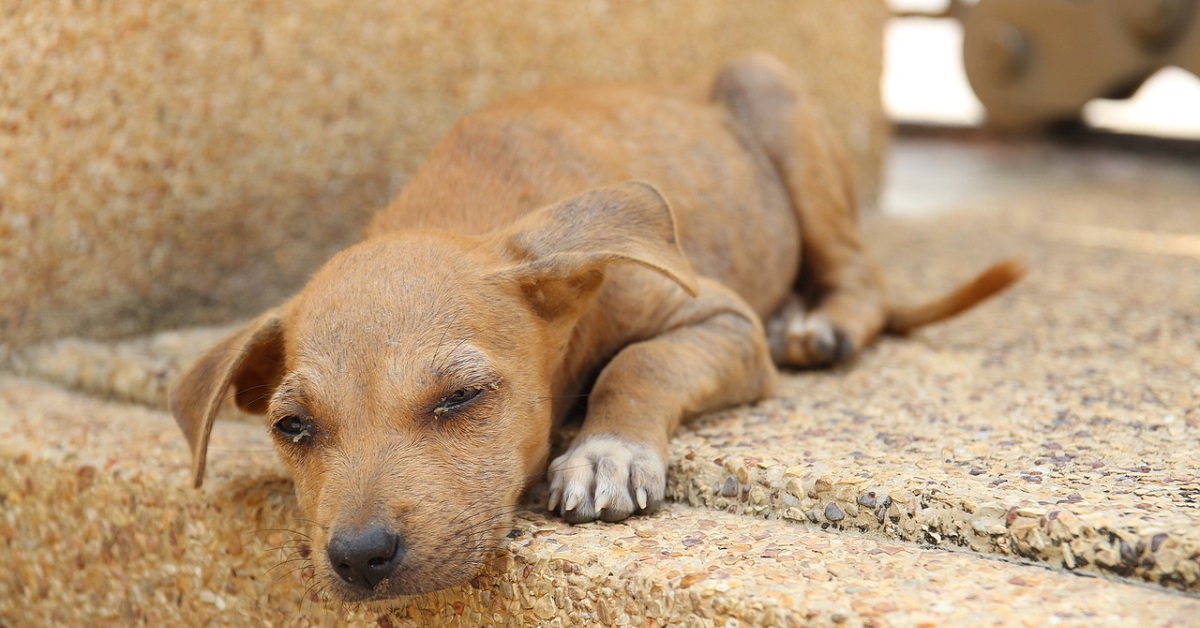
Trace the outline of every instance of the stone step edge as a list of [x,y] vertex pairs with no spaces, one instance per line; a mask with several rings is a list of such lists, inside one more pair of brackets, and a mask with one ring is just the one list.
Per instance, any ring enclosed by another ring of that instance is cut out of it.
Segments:
[[674,443],[668,470],[668,498],[697,507],[762,518],[787,520],[874,537],[989,556],[997,556],[1068,571],[1153,584],[1200,596],[1200,538],[1182,538],[1170,529],[1136,529],[1134,518],[1100,512],[1076,514],[1065,505],[1025,500],[993,500],[981,503],[968,496],[955,495],[949,487],[937,484],[918,489],[884,490],[876,480],[793,467],[762,460],[698,460],[684,444]]
[[[412,598],[393,608],[342,607],[311,584],[312,566],[305,566],[276,580],[263,549],[293,542],[287,530],[294,506],[280,491],[246,488],[233,505],[214,502],[224,496],[207,490],[156,499],[145,491],[173,491],[162,479],[115,474],[89,463],[67,464],[0,453],[0,502],[7,514],[0,518],[0,541],[14,549],[0,578],[0,624],[22,623],[37,619],[52,623],[74,620],[190,623],[197,620],[230,621],[232,613],[252,611],[241,619],[276,619],[320,625],[473,625],[654,625],[721,624],[726,618],[757,625],[858,625],[864,621],[844,602],[832,601],[823,608],[788,608],[758,596],[754,587],[727,588],[718,581],[705,582],[703,571],[680,575],[674,583],[634,569],[611,574],[602,563],[550,557],[546,544],[566,525],[529,511],[518,513],[507,548],[496,553],[469,585]],[[249,532],[232,527],[245,508],[258,509],[257,530]],[[74,615],[56,614],[55,607],[74,599],[81,602]],[[697,518],[713,517],[711,511],[679,505]],[[79,533],[87,539],[73,546],[66,531]],[[591,531],[598,537],[615,529],[610,523]],[[83,503],[91,496],[104,496],[94,507]],[[135,574],[128,571],[149,564],[157,566]],[[571,528],[584,536],[590,533],[586,526]],[[78,500],[62,500],[68,494],[80,496]],[[137,513],[125,509],[139,503]]]
[[[832,578],[861,579],[830,563],[810,574],[791,567],[767,567],[788,575],[787,593],[780,595],[779,582],[752,580],[763,572],[753,563],[771,564],[765,549],[741,568],[750,580],[728,581],[717,567],[654,569],[635,554],[656,556],[663,539],[655,539],[661,522],[648,519],[643,525],[605,524],[571,527],[536,512],[518,512],[509,542],[468,585],[409,599],[392,608],[345,607],[331,602],[311,584],[312,568],[305,566],[275,581],[261,549],[290,542],[287,530],[239,530],[237,516],[257,508],[256,526],[286,528],[295,505],[285,491],[248,485],[194,493],[200,500],[146,499],[145,490],[170,490],[161,479],[118,474],[87,464],[74,465],[0,456],[0,491],[8,513],[0,522],[0,539],[9,545],[31,540],[19,534],[40,509],[49,516],[43,531],[50,542],[42,547],[18,546],[0,583],[0,620],[16,624],[38,619],[56,624],[73,620],[160,623],[275,621],[313,625],[395,626],[408,625],[646,625],[814,625],[835,626],[878,625],[892,613],[895,621],[951,619],[923,601],[896,604],[869,586],[869,575],[860,586],[838,589],[839,596],[814,598],[809,589]],[[977,586],[1001,587],[1000,597],[1036,587],[1046,569],[1038,566],[1031,573],[989,570]],[[674,504],[675,512],[719,535],[724,525],[745,527],[746,517]],[[859,541],[797,525],[800,538],[858,545]],[[1062,602],[1085,617],[1113,625],[1115,619],[1085,602]],[[110,497],[97,507],[62,502],[63,493]],[[1200,603],[1175,600],[1168,613],[1176,616],[1200,611]],[[79,533],[84,540],[72,555],[55,546],[68,539],[64,531]],[[57,579],[45,561],[46,549],[56,550],[50,560],[68,557]],[[880,546],[867,552],[941,552],[908,547]],[[953,605],[953,616],[971,615],[969,596]],[[789,535],[787,521],[760,521],[761,526]],[[137,514],[124,508],[139,498],[144,504]],[[726,557],[746,562],[735,545]],[[92,570],[92,584],[79,578],[80,570]],[[1143,594],[1127,590],[1125,604]],[[825,560],[819,551],[809,559],[819,565]],[[973,573],[956,571],[954,578],[974,578]],[[615,545],[631,548],[617,559]],[[1166,594],[1162,589],[1146,589],[1145,595]],[[639,538],[657,546],[639,549]],[[1149,597],[1146,602],[1164,603],[1167,598]],[[1099,585],[1128,587],[1128,581]],[[568,544],[570,551],[558,553],[559,544]],[[989,562],[996,557],[972,556]],[[1137,618],[1140,611],[1125,606]]]

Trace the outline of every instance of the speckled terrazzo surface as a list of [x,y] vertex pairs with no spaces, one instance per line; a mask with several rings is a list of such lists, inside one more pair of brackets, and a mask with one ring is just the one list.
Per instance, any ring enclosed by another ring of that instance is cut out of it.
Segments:
[[1001,159],[1045,161],[1041,180],[973,201],[967,189],[961,212],[921,218],[871,218],[866,228],[899,300],[935,293],[997,257],[1023,254],[1035,271],[1015,291],[959,319],[903,340],[889,338],[846,369],[785,376],[776,400],[700,418],[673,440],[670,487],[675,504],[651,518],[571,528],[546,517],[535,498],[515,522],[509,549],[474,583],[385,612],[327,608],[307,586],[304,561],[286,563],[301,531],[288,482],[259,424],[238,419],[217,424],[205,489],[189,490],[185,446],[168,414],[157,409],[167,377],[220,330],[181,331],[118,345],[65,341],[27,351],[16,362],[21,374],[0,378],[0,501],[0,544],[12,557],[0,581],[0,624],[171,622],[390,625],[724,625],[730,621],[751,625],[1196,625],[1200,615],[1200,275],[1200,176],[1194,166],[1061,151],[1027,153],[1001,148]]

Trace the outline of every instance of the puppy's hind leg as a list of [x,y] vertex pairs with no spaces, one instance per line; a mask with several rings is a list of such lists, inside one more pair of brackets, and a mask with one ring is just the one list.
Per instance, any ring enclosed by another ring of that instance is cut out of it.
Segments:
[[770,159],[790,198],[800,226],[803,256],[796,292],[767,327],[774,360],[782,365],[797,367],[825,366],[851,357],[877,337],[885,325],[887,304],[881,274],[863,242],[857,221],[856,200],[848,159],[805,93],[798,78],[778,60],[766,54],[754,54],[730,62],[717,77],[713,87],[713,100],[723,103]]

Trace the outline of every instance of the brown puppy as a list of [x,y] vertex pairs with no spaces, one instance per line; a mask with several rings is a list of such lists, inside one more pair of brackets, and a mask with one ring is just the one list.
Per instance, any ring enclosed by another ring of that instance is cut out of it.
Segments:
[[776,363],[796,367],[822,366],[851,356],[884,331],[901,332],[955,314],[1007,286],[1021,274],[1014,264],[1001,264],[943,300],[916,310],[891,307],[856,226],[854,196],[845,159],[786,68],[764,54],[729,63],[707,93],[618,87],[549,91],[510,100],[460,121],[389,207],[376,218],[363,242],[336,256],[290,301],[264,314],[210,350],[178,381],[170,405],[193,450],[195,483],[200,484],[213,417],[232,384],[239,407],[266,415],[281,456],[293,471],[300,503],[312,523],[313,556],[319,576],[342,600],[363,601],[424,592],[464,582],[500,543],[522,491],[541,479],[549,458],[551,433],[581,394],[588,394],[585,421],[568,451],[549,465],[550,505],[571,522],[614,521],[652,509],[664,498],[667,440],[681,421],[708,410],[761,399],[771,391]]

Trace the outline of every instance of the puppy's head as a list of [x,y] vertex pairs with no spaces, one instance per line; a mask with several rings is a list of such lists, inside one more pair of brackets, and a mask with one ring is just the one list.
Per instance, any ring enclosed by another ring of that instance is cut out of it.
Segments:
[[670,207],[651,185],[631,183],[592,191],[532,213],[508,229],[480,237],[441,232],[403,232],[368,240],[333,257],[294,299],[256,319],[208,351],[176,382],[170,406],[192,449],[195,485],[202,481],[208,438],[218,406],[231,389],[240,408],[264,415],[281,459],[292,469],[301,506],[312,525],[312,555],[320,578],[344,601],[366,601],[425,592],[458,584],[472,577],[509,528],[512,512],[523,490],[542,476],[549,451],[554,376],[573,328],[601,286],[609,263],[625,261],[651,268],[694,293],[695,278],[677,243]]

